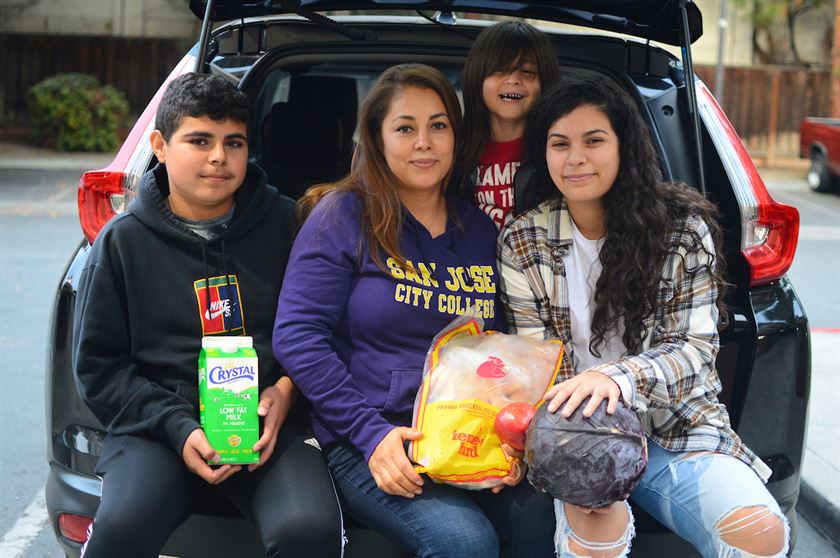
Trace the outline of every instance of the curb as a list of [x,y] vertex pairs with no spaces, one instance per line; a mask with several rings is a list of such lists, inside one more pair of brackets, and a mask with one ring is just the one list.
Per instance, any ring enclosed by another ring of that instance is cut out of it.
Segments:
[[75,170],[84,171],[101,169],[109,165],[116,156],[117,151],[109,152],[61,152],[28,144],[0,139],[0,169],[7,170]]
[[47,158],[28,158],[24,157],[14,158],[7,156],[0,158],[0,170],[45,170],[68,171],[77,171],[80,173],[91,170],[98,170],[107,167],[113,159],[113,156],[109,156],[88,158],[61,157]]
[[74,202],[61,202],[49,204],[46,206],[40,202],[22,201],[24,202],[0,202],[0,217],[58,217],[73,216],[78,217],[78,205]]
[[802,515],[824,536],[832,542],[840,550],[840,509],[819,493],[809,484],[803,480],[800,484],[800,495],[796,509]]

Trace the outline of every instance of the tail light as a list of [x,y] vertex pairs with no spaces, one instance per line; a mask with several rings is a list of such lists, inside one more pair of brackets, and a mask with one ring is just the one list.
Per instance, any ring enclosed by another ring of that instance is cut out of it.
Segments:
[[753,228],[753,245],[742,249],[743,254],[750,265],[750,284],[754,286],[766,284],[782,277],[788,270],[793,262],[797,245],[799,229],[799,214],[796,208],[773,201],[759,176],[758,183],[766,199],[759,199],[756,223]]
[[62,536],[74,542],[82,544],[86,542],[89,536],[89,530],[94,518],[85,516],[67,513],[61,513],[58,517],[58,523],[60,532]]
[[82,230],[88,241],[92,243],[100,230],[110,219],[124,211],[130,197],[136,193],[136,186],[141,175],[147,170],[152,154],[148,138],[154,126],[154,117],[161,98],[169,83],[177,77],[190,71],[194,65],[195,57],[188,53],[171,72],[138,119],[111,165],[105,170],[85,172],[80,179],[78,197],[79,214]]
[[90,171],[83,174],[80,181],[78,193],[78,201],[79,213],[82,231],[91,244],[101,228],[112,218],[124,210],[126,201],[125,173],[121,172],[101,171]]
[[764,285],[780,278],[788,271],[794,259],[799,231],[799,214],[796,208],[776,202],[769,194],[756,168],[735,130],[705,85],[697,82],[698,102],[701,116],[718,150],[735,192],[740,207],[742,224],[741,251],[749,266],[750,286]]

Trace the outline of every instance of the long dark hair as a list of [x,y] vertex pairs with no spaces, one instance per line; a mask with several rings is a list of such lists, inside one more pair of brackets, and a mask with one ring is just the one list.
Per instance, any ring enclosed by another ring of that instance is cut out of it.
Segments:
[[482,89],[485,78],[498,71],[512,70],[526,58],[532,57],[537,67],[541,90],[545,90],[557,83],[560,73],[556,52],[545,34],[527,23],[518,21],[505,21],[485,29],[479,34],[469,52],[462,74],[462,81],[464,105],[464,132],[459,143],[456,179],[460,193],[472,197],[472,186],[466,180],[476,166],[491,134],[489,111],[483,99]]
[[[358,195],[362,201],[362,211],[363,233],[368,245],[370,256],[377,266],[385,270],[381,255],[382,250],[404,266],[406,260],[399,251],[398,238],[402,223],[402,205],[396,187],[398,181],[388,165],[383,151],[382,126],[394,98],[407,88],[412,87],[429,90],[438,95],[444,105],[456,143],[461,129],[461,109],[453,86],[439,70],[423,64],[402,64],[388,68],[382,73],[362,103],[358,124],[359,142],[354,152],[350,173],[344,178],[336,182],[311,187],[298,202],[298,222],[302,223],[316,205],[324,196],[333,191],[352,192]],[[452,173],[451,167],[443,182],[444,190],[449,183]]]
[[[647,334],[643,323],[660,304],[660,287],[665,259],[682,248],[688,253],[704,253],[711,257],[706,267],[718,289],[716,303],[724,322],[726,314],[723,298],[726,284],[723,278],[725,267],[721,249],[722,231],[717,223],[718,209],[696,190],[684,184],[663,181],[648,124],[644,119],[635,100],[608,76],[568,75],[550,91],[545,91],[529,116],[525,135],[527,158],[536,171],[530,186],[539,200],[562,195],[549,176],[546,159],[547,133],[554,122],[581,106],[593,106],[602,111],[609,121],[619,140],[620,164],[616,181],[603,199],[606,236],[600,255],[603,270],[596,284],[590,353],[597,356],[608,332],[616,330],[622,320],[624,325],[622,340],[630,355],[638,353]],[[697,231],[686,225],[689,218],[701,218],[710,230],[714,245],[713,254],[705,248]],[[690,276],[703,268],[685,270]],[[678,246],[673,246],[673,237],[677,237]]]

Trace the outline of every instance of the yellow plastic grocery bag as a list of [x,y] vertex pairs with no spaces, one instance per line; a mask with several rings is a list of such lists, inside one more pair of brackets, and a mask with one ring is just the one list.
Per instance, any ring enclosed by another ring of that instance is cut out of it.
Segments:
[[548,341],[494,332],[483,332],[483,319],[466,315],[458,318],[436,336],[426,358],[422,382],[414,406],[413,427],[424,434],[423,438],[410,444],[409,454],[418,471],[437,481],[469,489],[481,489],[496,486],[511,472],[515,461],[504,453],[494,427],[495,418],[500,409],[512,402],[525,402],[534,406],[541,404],[543,395],[553,385],[561,366],[564,349],[561,340]]

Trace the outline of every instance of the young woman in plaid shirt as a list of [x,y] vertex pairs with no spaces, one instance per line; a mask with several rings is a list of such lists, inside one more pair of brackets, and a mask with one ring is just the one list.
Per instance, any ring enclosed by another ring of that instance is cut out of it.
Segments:
[[[568,76],[542,97],[528,119],[526,157],[536,169],[532,184],[544,202],[521,215],[503,230],[499,242],[502,300],[506,305],[511,333],[563,340],[567,348],[566,377],[547,393],[549,411],[570,415],[589,396],[582,415],[590,416],[605,399],[610,414],[621,401],[638,413],[648,433],[649,462],[644,476],[630,498],[669,528],[692,543],[705,557],[785,556],[788,546],[788,523],[763,483],[771,471],[733,432],[725,406],[716,399],[722,385],[715,369],[724,282],[720,245],[721,231],[715,220],[715,207],[687,185],[663,182],[648,127],[633,99],[607,76]],[[625,501],[594,511],[555,501],[557,525],[555,540],[558,557],[627,555],[634,532],[631,510]]]

